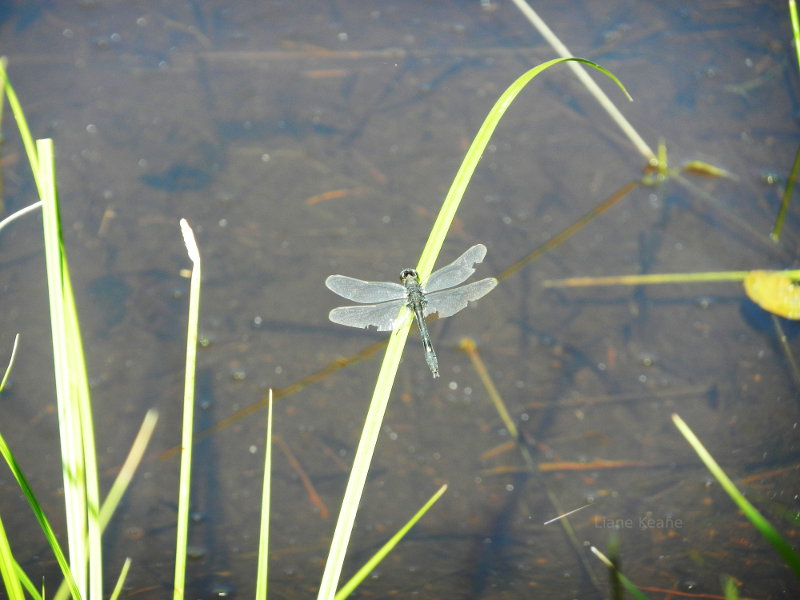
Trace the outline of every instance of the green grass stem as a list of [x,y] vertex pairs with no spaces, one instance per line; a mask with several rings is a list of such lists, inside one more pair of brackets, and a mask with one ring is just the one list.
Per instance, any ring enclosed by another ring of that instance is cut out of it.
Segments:
[[[10,448],[7,444],[4,437],[0,433],[0,452],[8,465],[36,518],[52,550],[72,594],[75,599],[83,598],[73,577],[65,555],[51,526],[43,510]],[[18,576],[21,575],[18,569]]]
[[689,427],[677,414],[673,414],[672,419],[674,424],[689,443],[702,461],[722,487],[748,519],[758,530],[764,538],[770,542],[787,565],[791,567],[796,575],[800,576],[800,557],[791,546],[748,500],[743,496]]
[[7,597],[11,600],[24,600],[24,594],[21,581],[17,571],[17,565],[12,552],[9,541],[6,535],[2,520],[0,518],[0,575],[4,583]]
[[788,4],[790,16],[795,52],[798,64],[798,71],[800,71],[800,22],[798,19],[797,9],[795,0],[789,0]]
[[256,589],[255,600],[266,600],[267,596],[268,582],[269,537],[269,528],[271,485],[272,441],[273,411],[273,399],[272,390],[270,388],[267,413],[264,475],[262,489],[261,514]]
[[196,360],[201,274],[201,258],[192,230],[185,219],[180,219],[180,226],[187,252],[193,265],[190,283],[189,309],[187,337],[182,432],[176,543],[176,549],[173,600],[182,600],[185,592],[186,559],[189,519],[191,470],[193,438],[193,420]]
[[127,577],[132,562],[130,558],[126,558],[115,586],[113,591],[110,597],[110,600],[117,600],[120,596],[122,592],[124,583]]
[[102,549],[99,519],[99,490],[94,435],[86,369],[80,331],[62,234],[56,186],[52,139],[37,140],[36,150],[39,161],[38,183],[42,201],[45,252],[54,358],[56,388],[59,422],[70,562],[72,573],[83,598],[102,600]]
[[[0,86],[0,144],[5,140],[5,136],[3,132],[2,123],[3,116],[6,96],[5,91],[5,86]],[[0,56],[0,66],[5,73],[7,67],[8,61],[7,56]]]
[[7,60],[5,56],[0,57],[0,80],[4,86],[4,90],[9,102],[10,107],[17,123],[18,128],[33,174],[34,179],[40,196],[42,195],[42,188],[40,180],[40,176],[39,159],[37,153],[35,144],[19,101],[14,90],[9,81],[5,67]]
[[[391,334],[370,404],[335,528],[318,593],[318,600],[333,600],[367,475],[405,343],[410,331],[411,319],[407,317],[405,323]],[[515,98],[534,77],[551,66],[565,61],[577,61],[596,68],[616,82],[627,96],[628,92],[615,76],[597,64],[584,59],[568,57],[555,59],[544,63],[528,71],[511,84],[496,102],[479,129],[450,187],[422,253],[417,268],[421,280],[425,281],[431,272],[470,180],[480,158],[501,118]]]
[[[10,600],[22,600],[24,595],[20,578],[17,572],[17,565],[12,553],[8,539],[1,518],[0,521],[0,575],[3,579],[7,595]],[[14,342],[8,364],[3,377],[0,383],[0,393],[4,388],[13,366],[18,346],[19,336],[17,332]]]

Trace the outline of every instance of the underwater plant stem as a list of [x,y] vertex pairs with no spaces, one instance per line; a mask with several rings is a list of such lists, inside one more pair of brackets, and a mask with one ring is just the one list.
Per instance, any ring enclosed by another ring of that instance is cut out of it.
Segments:
[[773,313],[769,313],[771,318],[782,349],[786,358],[791,373],[796,386],[800,389],[800,368],[795,357],[785,332],[781,324],[781,320]]
[[[717,282],[743,281],[750,271],[730,271],[724,272],[682,273],[630,275],[599,277],[579,277],[556,280],[544,280],[543,287],[575,287],[613,285],[644,285],[678,283]],[[787,276],[800,276],[800,271],[786,271]]]
[[[649,164],[656,164],[657,160],[653,151],[625,117],[602,90],[580,65],[573,63],[567,64],[579,80],[595,98],[619,127]],[[571,52],[525,0],[512,0],[516,6],[561,57],[574,56]]]
[[41,207],[43,202],[40,200],[28,206],[15,212],[4,219],[0,223],[0,230],[1,230],[10,223],[15,220]]
[[770,235],[773,242],[778,242],[780,234],[786,214],[788,210],[793,189],[800,167],[800,147],[799,145],[795,155],[794,162],[789,176],[787,180],[778,214],[772,231]]
[[515,273],[526,265],[565,241],[596,217],[607,210],[639,185],[639,181],[631,181],[587,213],[582,217],[536,248],[523,258],[504,270],[496,276],[499,281]]

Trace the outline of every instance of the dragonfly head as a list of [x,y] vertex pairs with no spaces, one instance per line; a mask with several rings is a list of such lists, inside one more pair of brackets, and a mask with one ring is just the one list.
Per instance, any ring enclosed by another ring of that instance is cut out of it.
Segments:
[[409,278],[419,283],[419,277],[417,272],[413,269],[404,269],[400,274],[400,281],[404,284]]

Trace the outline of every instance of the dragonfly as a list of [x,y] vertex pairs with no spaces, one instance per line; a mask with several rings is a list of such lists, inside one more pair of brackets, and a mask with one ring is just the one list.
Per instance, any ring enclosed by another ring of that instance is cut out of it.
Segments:
[[361,304],[334,308],[328,315],[332,322],[350,327],[367,328],[373,327],[380,331],[391,331],[401,324],[400,310],[404,305],[413,312],[419,328],[425,353],[425,360],[434,378],[439,377],[438,360],[431,341],[425,318],[435,313],[440,318],[452,316],[467,307],[468,303],[480,299],[494,289],[498,282],[496,278],[488,278],[461,286],[475,271],[474,265],[482,262],[487,252],[486,246],[478,244],[471,247],[454,261],[434,272],[422,284],[416,270],[409,268],[401,270],[400,283],[366,281],[338,274],[329,276],[324,283],[330,290],[342,297]]

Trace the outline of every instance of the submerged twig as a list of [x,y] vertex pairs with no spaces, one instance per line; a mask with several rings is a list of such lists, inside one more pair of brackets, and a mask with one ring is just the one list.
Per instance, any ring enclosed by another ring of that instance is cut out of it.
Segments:
[[800,170],[800,146],[798,146],[793,165],[785,186],[781,204],[773,229],[771,233],[771,237],[774,242],[778,242],[784,221],[787,214],[794,185],[796,181],[798,173]]
[[[569,63],[569,67],[580,81],[608,113],[612,119],[621,129],[644,158],[651,164],[655,162],[656,158],[653,151],[616,106],[611,101],[602,89],[592,80],[584,69],[577,64]],[[563,57],[574,56],[571,52],[525,0],[512,0],[517,7],[559,55]]]

